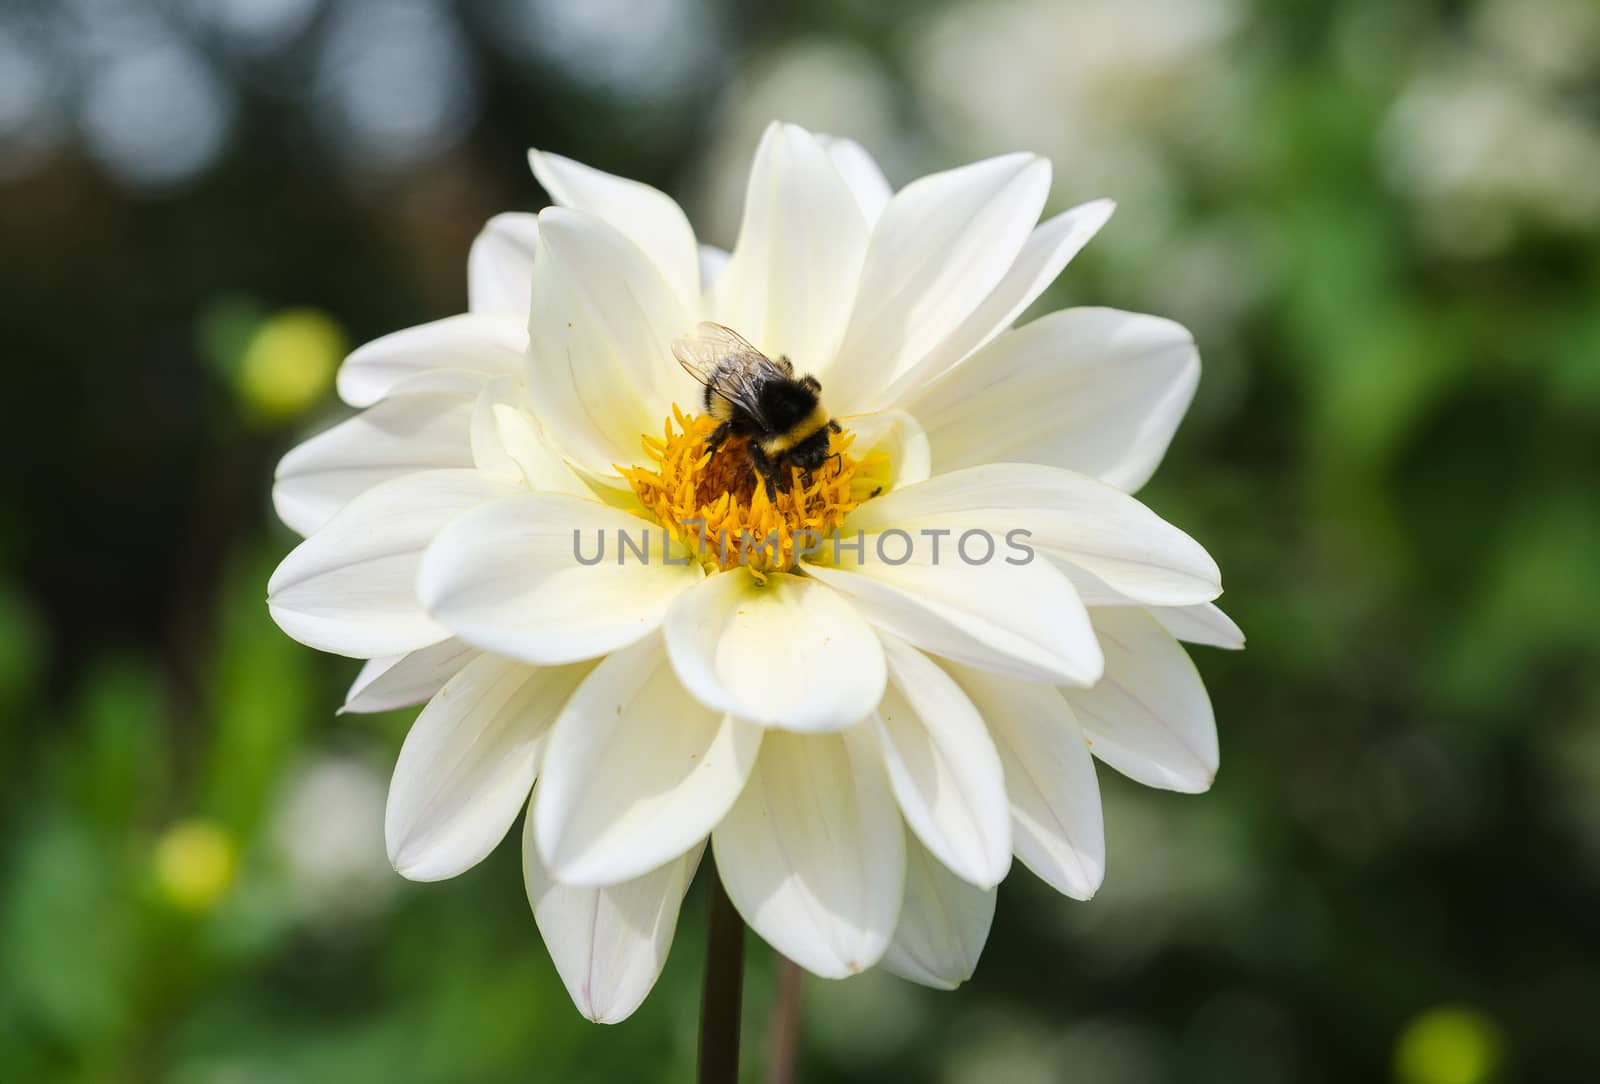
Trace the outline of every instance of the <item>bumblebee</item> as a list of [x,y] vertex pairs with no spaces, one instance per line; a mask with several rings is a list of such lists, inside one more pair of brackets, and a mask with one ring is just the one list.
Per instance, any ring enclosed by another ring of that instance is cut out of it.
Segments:
[[731,329],[717,323],[701,322],[695,334],[678,339],[673,345],[673,353],[684,370],[704,387],[704,408],[719,424],[707,438],[707,446],[715,453],[729,437],[746,436],[752,462],[763,480],[769,500],[775,500],[778,487],[788,490],[792,474],[783,467],[789,463],[809,474],[829,459],[830,434],[841,430],[820,402],[821,384],[812,375],[795,376],[793,363],[785,356],[772,360]]

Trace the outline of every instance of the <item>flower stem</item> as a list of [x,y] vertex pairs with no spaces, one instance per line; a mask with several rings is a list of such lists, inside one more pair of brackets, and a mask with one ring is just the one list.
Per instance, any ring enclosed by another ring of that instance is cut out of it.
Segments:
[[789,959],[780,956],[777,993],[772,1012],[770,1054],[768,1084],[795,1084],[797,1077],[797,1060],[803,1017],[803,972],[799,966]]
[[699,1084],[736,1084],[738,1073],[744,944],[744,923],[728,898],[713,862],[706,957],[699,1040]]

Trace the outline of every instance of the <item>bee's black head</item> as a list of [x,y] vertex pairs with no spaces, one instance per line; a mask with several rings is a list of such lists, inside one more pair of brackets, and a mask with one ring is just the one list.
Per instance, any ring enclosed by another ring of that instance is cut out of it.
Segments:
[[809,472],[816,470],[829,458],[830,432],[829,427],[823,426],[793,446],[788,453],[789,459],[803,470]]

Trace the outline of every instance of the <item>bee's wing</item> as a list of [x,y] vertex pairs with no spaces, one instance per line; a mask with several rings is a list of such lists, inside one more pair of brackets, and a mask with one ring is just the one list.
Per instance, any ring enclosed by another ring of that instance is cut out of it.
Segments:
[[763,427],[767,426],[760,402],[761,389],[774,379],[782,379],[785,375],[780,367],[736,332],[722,325],[703,321],[694,334],[678,338],[673,345],[673,353],[684,370],[696,380],[731,401]]

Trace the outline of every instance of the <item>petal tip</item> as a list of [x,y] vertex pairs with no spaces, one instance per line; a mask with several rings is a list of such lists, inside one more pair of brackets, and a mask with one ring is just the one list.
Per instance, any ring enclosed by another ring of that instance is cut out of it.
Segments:
[[389,861],[395,872],[408,881],[419,883],[429,883],[444,879],[437,871],[430,868],[426,856],[405,853],[409,849],[403,845],[390,850]]

